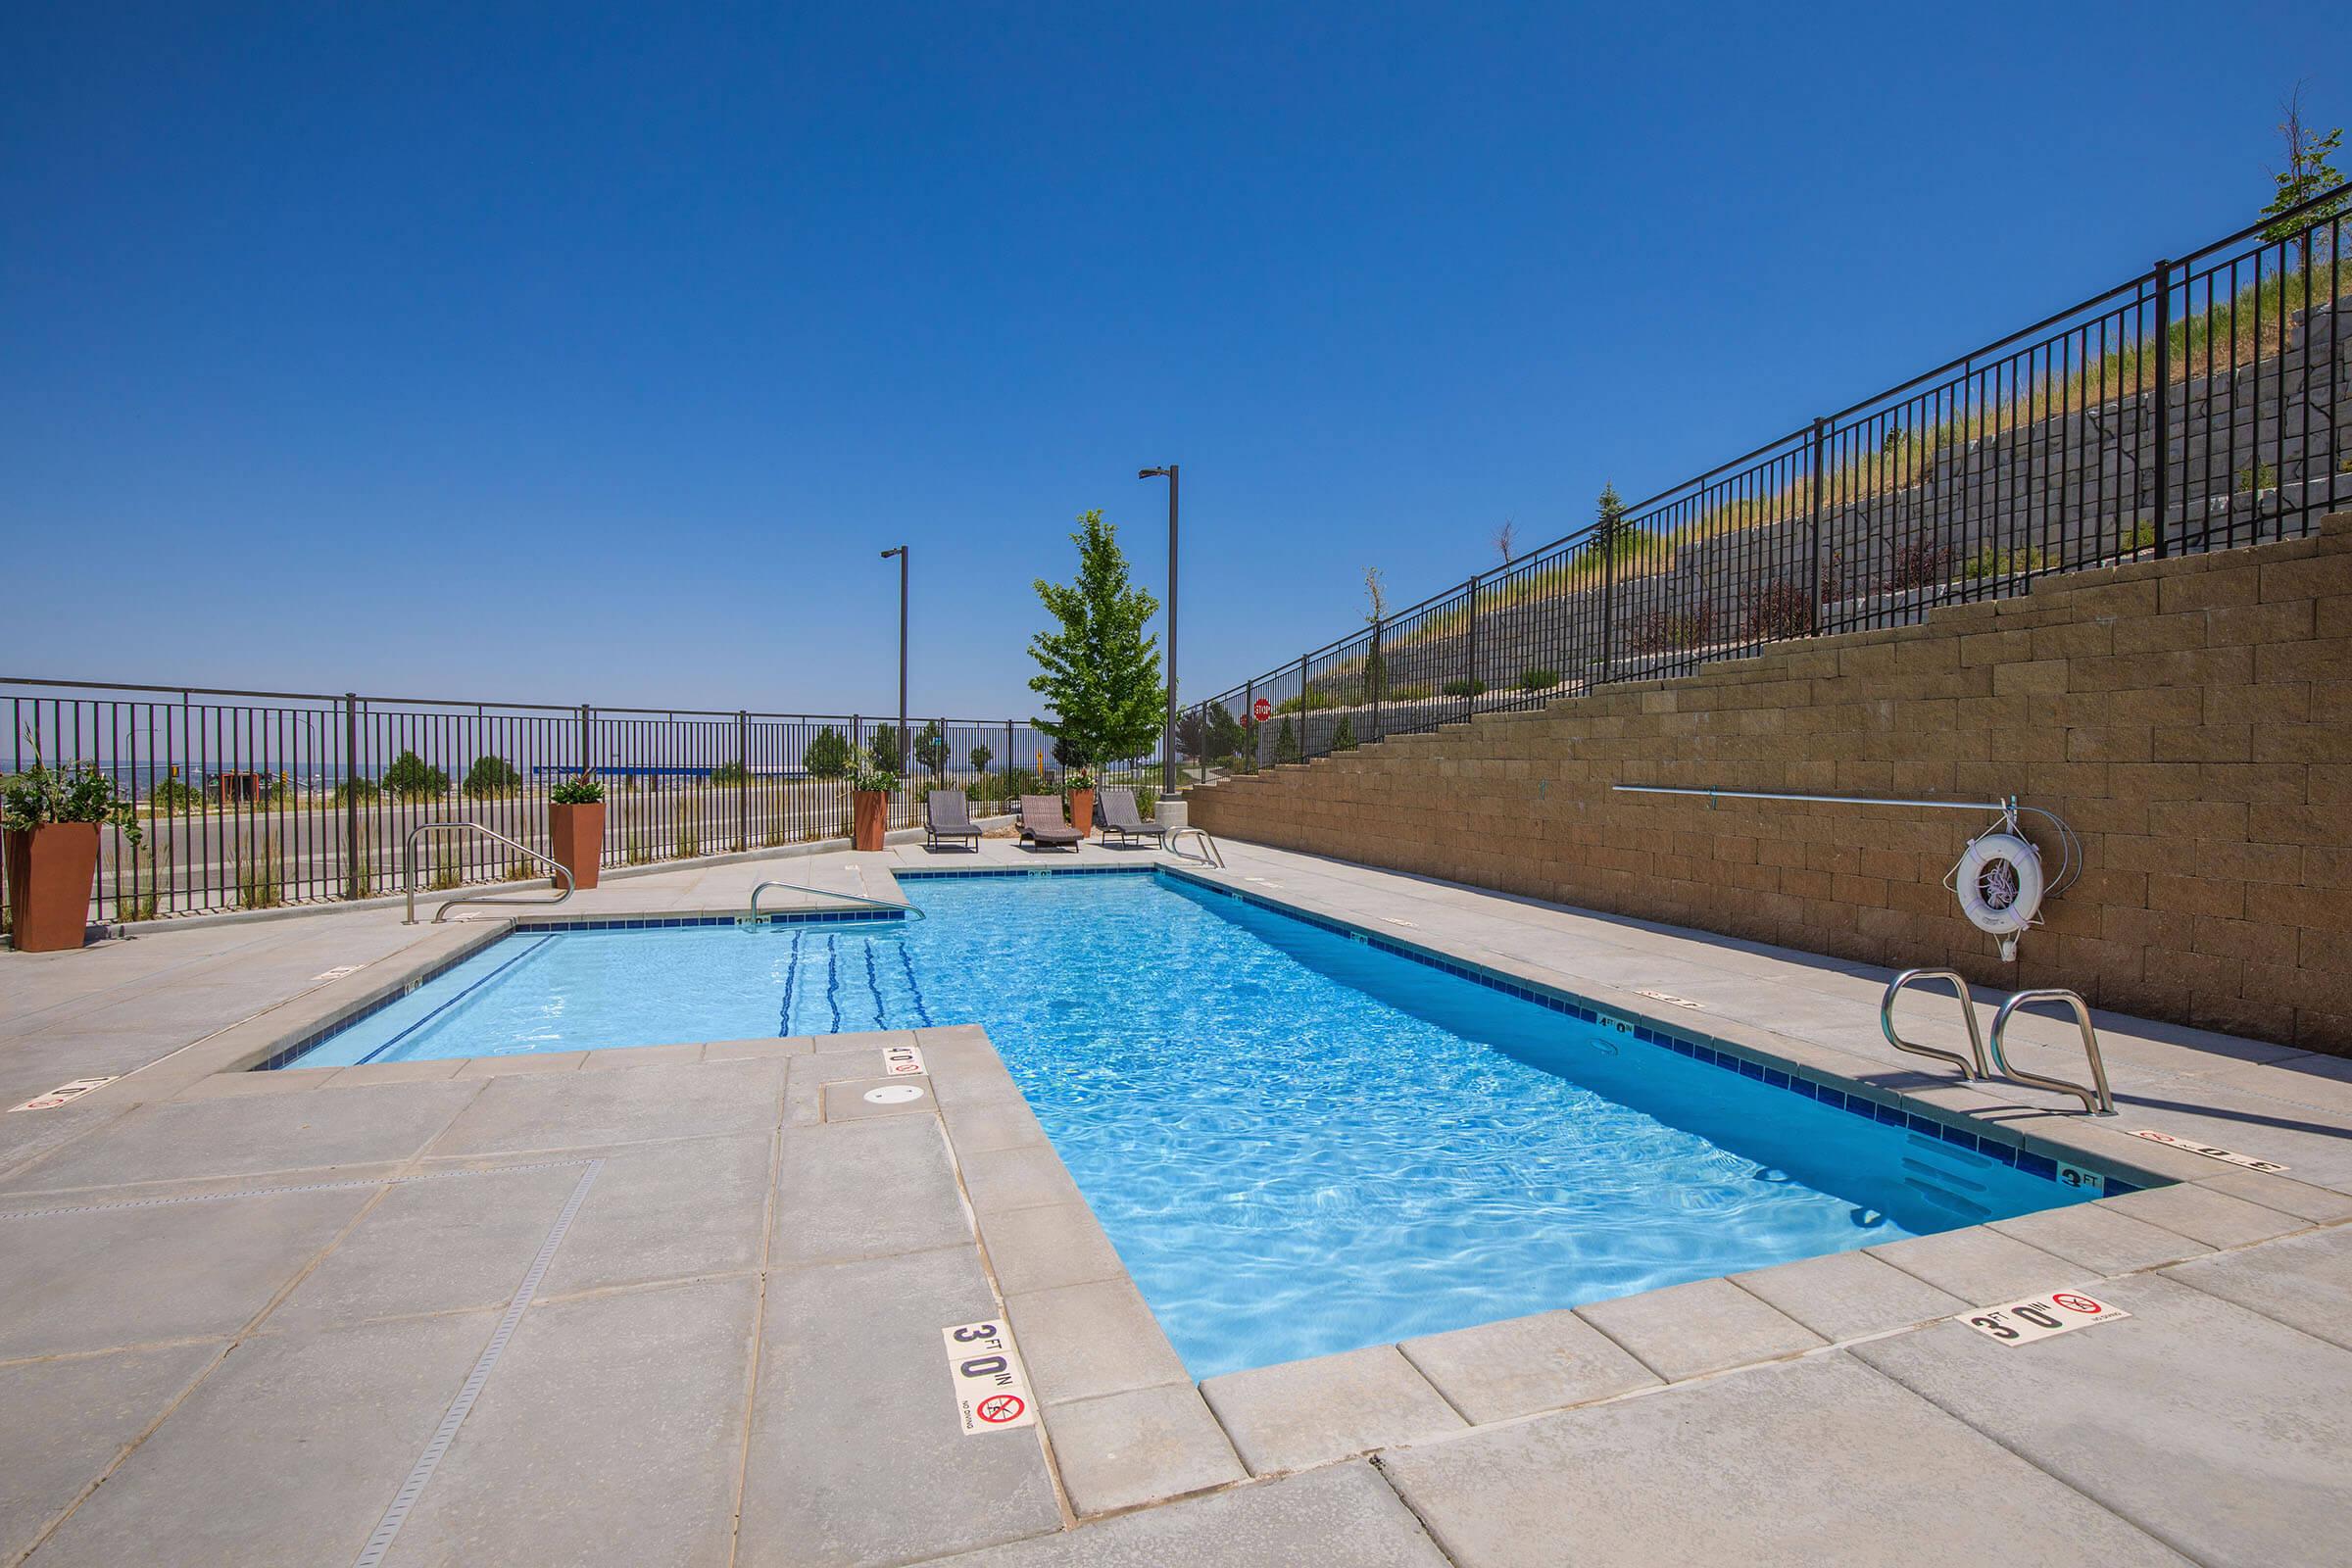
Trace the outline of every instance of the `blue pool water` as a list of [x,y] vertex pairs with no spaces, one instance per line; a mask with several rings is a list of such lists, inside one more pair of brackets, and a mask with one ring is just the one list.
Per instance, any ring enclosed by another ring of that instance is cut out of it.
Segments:
[[501,942],[301,1058],[308,1065],[964,1023],[984,1025],[1194,1377],[1410,1337],[2050,1207],[2084,1195],[1918,1132],[1880,1124],[1171,877],[1100,875],[906,882],[927,920],[521,935]]

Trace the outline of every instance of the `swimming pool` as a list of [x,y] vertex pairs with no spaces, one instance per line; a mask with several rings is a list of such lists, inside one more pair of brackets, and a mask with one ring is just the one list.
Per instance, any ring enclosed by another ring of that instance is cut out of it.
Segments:
[[982,1023],[1195,1378],[1584,1302],[2041,1209],[2088,1197],[2044,1177],[2040,1163],[1848,1112],[1822,1097],[1570,1015],[1325,927],[1160,872],[906,880],[927,920],[515,934],[299,1057],[300,1066],[962,1023]]

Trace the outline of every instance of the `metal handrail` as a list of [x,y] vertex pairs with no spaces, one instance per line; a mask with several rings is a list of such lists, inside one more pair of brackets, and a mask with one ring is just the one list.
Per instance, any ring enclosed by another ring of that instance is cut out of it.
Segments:
[[442,923],[450,909],[460,905],[509,905],[516,903],[556,906],[567,901],[575,890],[572,872],[559,861],[477,822],[455,819],[422,823],[410,830],[404,839],[402,857],[406,907],[405,924],[416,924],[416,847],[417,839],[428,832],[457,830],[477,832],[552,868],[563,884],[562,891],[551,901],[489,894],[466,895],[449,899],[438,907],[431,923]]
[[[1990,1034],[1991,1059],[2002,1075],[2015,1081],[2080,1097],[2086,1112],[2112,1116],[2116,1112],[2093,1024],[2085,1002],[2078,993],[2060,987],[2021,991],[2010,997],[1997,1010]],[[2080,1027],[2092,1080],[2090,1087],[2011,1067],[2003,1053],[2003,1032],[2012,1017],[2022,1005],[2037,1002],[2065,1002],[2072,1009]]]
[[1198,836],[1205,845],[1207,853],[1199,858],[1220,869],[1226,868],[1225,863],[1212,836],[1200,827],[1188,825],[1171,830],[1165,838],[1165,846],[1169,854],[1182,854],[1175,849],[1176,842],[1188,834]]
[[752,893],[746,918],[756,920],[759,916],[758,899],[761,893],[771,888],[802,892],[818,896],[848,900],[860,905],[911,914],[914,918],[928,918],[924,910],[910,903],[895,903],[862,895],[779,881],[763,881],[756,886]]
[[[1986,1058],[1986,1047],[1976,1017],[1965,977],[1950,968],[1920,968],[1907,969],[1896,976],[1884,991],[1880,1012],[1881,1032],[1891,1046],[1908,1053],[1946,1061],[1959,1068],[1963,1079],[1992,1077]],[[1974,1062],[1956,1053],[1899,1038],[1893,1026],[1892,1013],[1899,992],[1916,981],[1944,980],[1953,986],[1971,1041]]]

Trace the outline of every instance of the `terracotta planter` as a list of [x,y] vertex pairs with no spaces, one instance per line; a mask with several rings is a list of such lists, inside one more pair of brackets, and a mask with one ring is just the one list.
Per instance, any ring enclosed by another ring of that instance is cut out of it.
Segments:
[[574,889],[589,889],[598,886],[606,817],[606,802],[577,804],[552,803],[549,808],[550,855],[572,874]]
[[1095,789],[1073,789],[1070,793],[1069,807],[1070,824],[1078,829],[1083,836],[1092,837],[1095,832],[1094,818]]
[[876,791],[853,791],[853,841],[855,849],[860,851],[879,851],[884,849],[887,826],[888,794]]
[[5,855],[5,875],[13,944],[19,952],[48,952],[80,949],[84,941],[99,854],[99,832],[95,823],[52,823],[26,831],[0,832],[0,855]]

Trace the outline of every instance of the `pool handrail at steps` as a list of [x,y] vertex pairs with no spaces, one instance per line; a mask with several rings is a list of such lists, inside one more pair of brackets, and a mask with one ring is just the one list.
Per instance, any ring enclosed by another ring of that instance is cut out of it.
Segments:
[[[1904,970],[1891,981],[1884,992],[1880,1011],[1882,1035],[1896,1049],[1912,1054],[1949,1062],[1960,1069],[1963,1079],[1993,1077],[1987,1061],[1986,1049],[1974,1010],[1966,978],[1950,968],[1921,967]],[[1894,1029],[1892,1013],[1899,993],[1914,982],[1943,980],[1953,987],[1970,1039],[1974,1062],[1958,1054],[1901,1038]]]
[[443,923],[452,907],[466,904],[501,906],[519,903],[559,905],[571,898],[575,883],[570,869],[557,860],[480,823],[461,818],[417,824],[405,835],[402,852],[403,882],[406,899],[405,924],[416,924],[416,847],[417,839],[428,832],[453,830],[475,831],[552,869],[561,880],[562,889],[553,900],[524,899],[503,894],[461,895],[441,903],[431,923]]
[[926,912],[910,902],[896,903],[860,894],[773,880],[760,882],[752,891],[745,919],[756,920],[760,917],[758,902],[761,893],[772,888],[851,901],[858,905],[895,911],[917,918],[927,918]]
[[[2063,988],[2040,988],[2021,991],[2008,998],[1997,1010],[1989,1037],[1991,1059],[2002,1075],[2015,1081],[2082,1098],[2085,1114],[2113,1115],[2117,1113],[2087,1004],[2077,992]],[[2089,1087],[2013,1067],[2005,1060],[2002,1042],[2006,1026],[2023,1005],[2039,1002],[2063,1002],[2070,1007],[2079,1026],[2092,1080]]]

